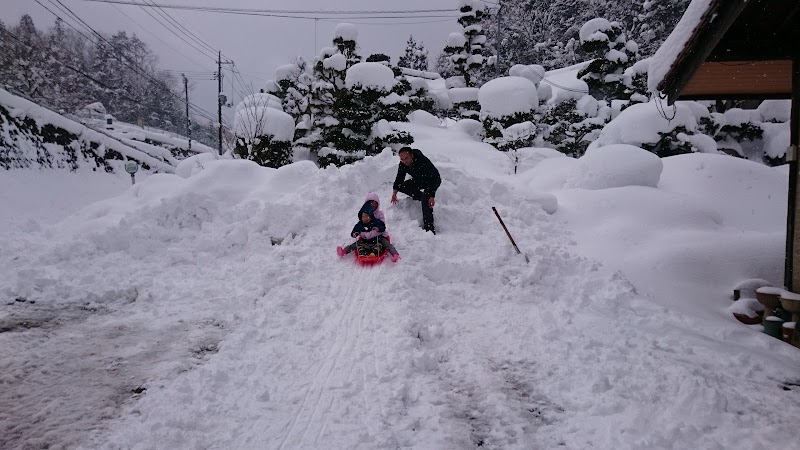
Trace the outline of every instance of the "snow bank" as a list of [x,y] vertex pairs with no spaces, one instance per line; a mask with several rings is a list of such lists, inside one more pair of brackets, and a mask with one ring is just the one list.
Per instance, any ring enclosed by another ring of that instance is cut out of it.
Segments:
[[657,187],[663,168],[662,159],[650,152],[635,146],[623,144],[617,144],[591,150],[578,160],[578,164],[569,175],[565,187],[598,190],[626,186],[640,186]]

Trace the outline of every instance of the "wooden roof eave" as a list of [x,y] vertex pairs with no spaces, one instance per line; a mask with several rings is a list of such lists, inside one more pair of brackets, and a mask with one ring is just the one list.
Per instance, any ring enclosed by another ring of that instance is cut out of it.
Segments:
[[747,5],[747,0],[712,0],[712,2],[700,21],[692,36],[687,42],[670,69],[658,85],[657,89],[666,95],[668,104],[673,104],[677,99],[681,91],[689,82],[694,74],[706,60],[727,31]]

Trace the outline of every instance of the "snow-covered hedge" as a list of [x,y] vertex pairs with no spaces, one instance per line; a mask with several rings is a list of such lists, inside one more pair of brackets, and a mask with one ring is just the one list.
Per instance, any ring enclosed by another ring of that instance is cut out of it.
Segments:
[[170,164],[122,142],[110,136],[94,130],[27,100],[0,89],[0,168],[9,169],[39,167],[75,170],[79,167],[87,166],[95,170],[124,173],[124,162],[130,160],[138,162],[143,169],[161,172],[173,172],[174,167]]

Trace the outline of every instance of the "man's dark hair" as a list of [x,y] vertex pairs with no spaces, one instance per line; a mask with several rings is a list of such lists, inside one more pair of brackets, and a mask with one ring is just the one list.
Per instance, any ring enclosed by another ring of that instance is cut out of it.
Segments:
[[398,155],[400,153],[406,152],[407,153],[413,153],[413,149],[411,147],[405,146],[398,151]]

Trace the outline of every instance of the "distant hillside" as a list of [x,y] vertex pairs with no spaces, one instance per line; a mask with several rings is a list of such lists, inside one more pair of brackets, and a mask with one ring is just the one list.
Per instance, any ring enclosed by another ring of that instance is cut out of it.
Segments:
[[215,151],[209,147],[193,141],[189,151],[187,138],[173,134],[141,129],[129,124],[119,123],[108,127],[103,120],[87,120],[82,123],[54,112],[0,88],[0,168],[6,169],[29,168],[47,168],[75,170],[82,167],[109,172],[123,172],[123,162],[131,160],[138,162],[143,169],[158,172],[172,172],[179,161],[192,154]]

